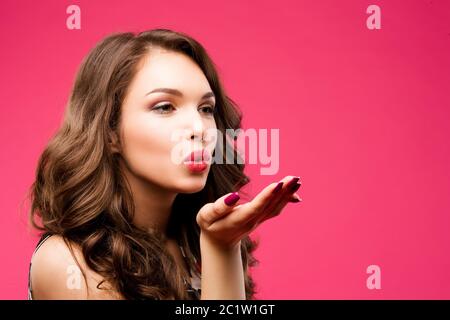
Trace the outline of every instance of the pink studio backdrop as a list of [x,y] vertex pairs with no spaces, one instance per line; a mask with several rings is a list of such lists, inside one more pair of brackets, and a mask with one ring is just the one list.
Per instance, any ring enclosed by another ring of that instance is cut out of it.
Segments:
[[[267,184],[290,174],[300,175],[303,184],[299,191],[304,202],[289,205],[279,217],[268,221],[252,234],[261,241],[256,255],[261,264],[252,271],[258,286],[258,299],[450,299],[450,196],[450,128],[450,1],[323,1],[143,1],[29,1],[3,0],[0,5],[1,60],[0,127],[1,149],[0,222],[0,299],[25,299],[29,259],[37,239],[27,228],[28,201],[21,207],[28,186],[32,183],[38,156],[54,131],[58,128],[75,74],[82,59],[96,42],[112,32],[137,31],[159,27],[169,28],[190,34],[205,46],[218,66],[229,95],[237,101],[244,113],[244,128],[280,128],[280,170],[275,176],[260,176],[259,169],[265,165],[248,165],[248,173],[252,179],[248,190],[254,194]],[[368,30],[366,9],[371,3],[381,7],[381,30]],[[81,8],[81,30],[68,30],[66,8],[74,3]],[[378,265],[381,271],[381,289],[369,289],[366,284],[369,265]]]

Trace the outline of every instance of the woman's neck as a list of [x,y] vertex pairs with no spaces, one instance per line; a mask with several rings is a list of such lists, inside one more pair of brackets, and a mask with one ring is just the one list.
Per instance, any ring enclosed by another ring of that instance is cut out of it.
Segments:
[[133,174],[127,169],[125,169],[125,175],[130,185],[135,207],[133,221],[136,226],[145,230],[153,230],[159,232],[164,235],[167,235],[167,228],[171,213],[173,204],[177,194],[164,189],[157,185],[149,183],[148,180],[144,179]]

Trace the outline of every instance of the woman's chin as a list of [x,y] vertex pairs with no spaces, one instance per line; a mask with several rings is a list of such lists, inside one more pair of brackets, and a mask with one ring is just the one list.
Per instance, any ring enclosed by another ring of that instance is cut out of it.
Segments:
[[204,176],[192,176],[186,177],[178,181],[177,186],[176,185],[177,189],[180,193],[195,193],[200,191],[204,188],[206,184],[207,177],[206,175]]

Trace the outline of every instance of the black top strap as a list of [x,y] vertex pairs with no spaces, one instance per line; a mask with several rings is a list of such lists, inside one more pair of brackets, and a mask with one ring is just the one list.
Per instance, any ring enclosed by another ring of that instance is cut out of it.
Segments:
[[[48,232],[47,232],[42,235],[37,244],[32,256],[35,254],[40,247],[52,234]],[[28,300],[32,300],[32,296],[31,277],[31,266],[32,264],[30,260],[28,275]]]

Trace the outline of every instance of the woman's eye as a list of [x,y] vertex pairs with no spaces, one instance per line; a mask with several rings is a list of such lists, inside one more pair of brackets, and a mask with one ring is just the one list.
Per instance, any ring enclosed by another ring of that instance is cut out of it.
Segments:
[[208,106],[203,107],[200,109],[204,110],[205,113],[209,114],[213,114],[215,110],[215,108],[211,106],[208,105]]
[[173,109],[174,109],[172,105],[170,104],[165,104],[157,106],[156,106],[151,109],[154,110],[158,113],[162,113],[163,114],[168,113]]
[[[160,114],[167,114],[174,110],[176,109],[171,105],[172,104],[167,103],[165,104],[158,105],[152,108],[151,110],[156,112]],[[213,115],[215,110],[215,108],[214,107],[210,105],[207,105],[200,108],[202,111],[200,112],[203,112],[209,115]]]

